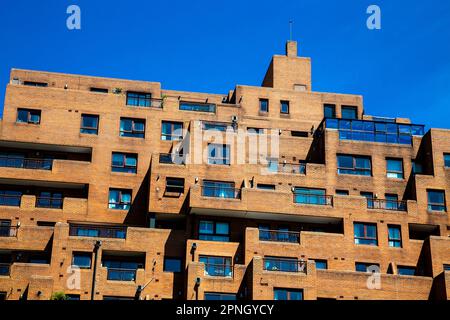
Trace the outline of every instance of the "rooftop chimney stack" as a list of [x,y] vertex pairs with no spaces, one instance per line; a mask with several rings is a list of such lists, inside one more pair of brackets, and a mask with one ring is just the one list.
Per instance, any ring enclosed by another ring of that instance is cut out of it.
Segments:
[[287,41],[286,46],[286,56],[291,57],[297,57],[297,42],[295,41]]

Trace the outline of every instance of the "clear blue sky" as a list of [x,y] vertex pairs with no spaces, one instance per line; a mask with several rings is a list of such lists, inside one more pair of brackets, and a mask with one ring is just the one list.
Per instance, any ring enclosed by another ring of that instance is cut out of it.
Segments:
[[[204,92],[225,93],[237,84],[260,85],[272,54],[284,54],[284,45],[289,36],[288,20],[294,20],[294,40],[298,41],[301,56],[313,57],[313,90],[329,92],[363,94],[367,115],[410,117],[413,122],[425,124],[429,127],[449,128],[450,111],[450,0],[411,1],[375,0],[298,0],[260,1],[231,0],[185,1],[171,0],[125,1],[71,0],[19,1],[3,2],[0,11],[0,101],[4,102],[4,94],[11,67],[162,82],[162,88]],[[70,32],[66,27],[66,8],[71,4],[79,4],[82,14],[82,30]],[[380,5],[382,12],[382,31],[371,31],[366,28],[366,8],[371,4]]]

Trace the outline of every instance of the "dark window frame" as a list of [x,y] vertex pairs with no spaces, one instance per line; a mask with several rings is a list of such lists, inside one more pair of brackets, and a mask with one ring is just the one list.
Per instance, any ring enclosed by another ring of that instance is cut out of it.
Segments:
[[[124,121],[131,121],[131,131],[127,130],[122,130],[119,126],[119,136],[123,137],[132,138],[140,138],[145,139],[146,120],[144,119],[133,118],[121,117],[120,120],[120,124]],[[143,125],[143,130],[137,130],[136,127],[136,123],[139,123]],[[128,134],[130,135],[125,135],[122,133]]]
[[[376,223],[355,222],[354,223],[354,243],[357,245],[363,245],[378,246],[378,228]],[[363,235],[361,236],[357,236],[356,233],[356,226],[358,225],[362,225],[363,227]],[[372,237],[368,235],[368,231],[369,227],[375,227],[375,235],[376,236]],[[370,241],[374,243],[357,243],[357,240]]]
[[[446,212],[447,210],[446,201],[446,197],[445,190],[432,189],[428,189],[426,190],[427,194],[427,209],[428,211],[439,212]],[[430,192],[438,193],[442,194],[443,200],[443,202],[441,203],[437,203],[430,202]]]
[[[402,248],[402,238],[401,225],[388,224],[388,243],[389,247],[394,248]],[[395,229],[399,231],[399,238],[395,238],[391,237],[391,229]],[[392,243],[394,245],[391,245],[391,241]],[[394,244],[398,244],[398,246],[396,245]]]
[[[85,252],[79,251],[75,251],[73,252],[72,253],[72,261],[71,265],[79,267],[81,269],[91,269],[92,267],[92,252]],[[85,257],[89,256],[90,260],[88,261],[90,262],[88,267],[86,266],[81,266],[77,264],[75,264],[75,256],[78,255],[85,256]]]
[[[183,133],[184,123],[179,121],[162,120],[161,123],[161,140],[164,141],[178,141],[183,140]],[[170,133],[166,133],[163,131],[164,127],[165,124],[170,126]],[[181,135],[177,135],[173,133],[178,130],[179,130],[179,128],[175,128],[175,126],[181,126]]]
[[[133,153],[113,152],[112,151],[111,164],[111,171],[114,172],[130,173],[137,174],[138,160],[138,154]],[[119,166],[114,164],[114,155],[122,156],[123,160],[123,165]],[[132,166],[133,165],[127,165],[127,161],[126,163],[128,157],[130,158],[134,157],[136,165]],[[113,168],[118,168],[116,169]],[[121,168],[122,170],[119,169]]]
[[[91,134],[98,135],[99,125],[99,115],[89,114],[81,114],[81,118],[80,131],[81,134]],[[96,118],[96,122],[97,126],[95,127],[91,127],[85,126],[83,125],[84,117],[89,117]],[[87,132],[82,132],[84,130]],[[90,131],[92,132],[89,132]]]
[[[269,113],[269,99],[265,98],[260,98],[259,101],[259,112],[264,113]],[[265,103],[265,106],[262,105]]]
[[[230,242],[230,223],[226,221],[222,221],[206,220],[203,219],[198,221],[198,236],[199,240],[211,241],[224,242]],[[211,233],[202,233],[200,227],[202,222],[205,222],[209,224],[213,224],[213,232]],[[228,230],[227,234],[221,233],[217,233],[217,224],[220,224],[218,223],[227,224],[228,226]]]
[[[288,100],[280,100],[280,114],[285,114],[285,115],[290,113],[290,101]],[[284,105],[287,109],[284,112],[283,109]]]
[[[17,114],[16,123],[22,123],[29,124],[40,125],[41,121],[41,110],[37,109],[19,108],[17,110]],[[25,121],[20,120],[20,112],[26,112],[27,114],[27,120]],[[31,121],[31,119],[33,115],[36,116],[38,116],[38,121]]]
[[[183,259],[178,257],[164,256],[163,268],[163,272],[174,273],[181,273],[183,269]],[[179,262],[179,269],[178,271],[168,270],[167,267],[167,261],[169,260],[175,261]]]
[[[152,94],[147,92],[127,91],[126,96],[126,104],[127,106],[138,107],[143,107],[148,108],[146,107],[151,107]],[[140,103],[143,102],[143,104]],[[134,103],[129,103],[132,102]]]
[[[185,185],[185,180],[184,178],[174,177],[166,177],[166,179],[165,192],[182,194],[184,193]],[[172,184],[170,183],[169,185],[169,181],[173,182],[178,181],[178,182],[182,182],[182,185]]]
[[[130,189],[110,188],[108,194],[108,209],[117,210],[129,210],[131,206],[132,202],[132,190]],[[119,201],[117,202],[111,202],[110,199],[110,195],[111,191],[117,191],[119,194]],[[123,200],[125,192],[129,192],[129,196],[130,200],[131,201],[127,202]],[[110,206],[125,206],[125,208],[115,208]]]
[[[403,179],[405,178],[404,171],[404,166],[403,159],[401,158],[386,158],[386,177],[390,179]],[[401,164],[401,171],[400,171],[389,169],[389,161],[393,161],[398,162]],[[397,176],[393,177],[390,177],[389,174],[394,174]],[[400,174],[400,178],[399,176]]]
[[[341,154],[337,154],[337,173],[340,175],[349,175],[368,176],[366,177],[372,176],[372,159],[370,156],[356,155]],[[352,167],[341,167],[339,164],[339,157],[351,157],[352,159]],[[364,159],[369,160],[369,168],[359,167],[357,165],[357,160],[360,159]],[[367,173],[369,174],[361,174],[358,172]],[[339,171],[344,171],[345,169],[345,172],[341,172]]]

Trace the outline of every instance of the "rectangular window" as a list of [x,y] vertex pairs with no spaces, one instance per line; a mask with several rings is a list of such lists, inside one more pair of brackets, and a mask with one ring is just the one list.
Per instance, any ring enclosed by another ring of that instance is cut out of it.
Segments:
[[372,192],[360,192],[360,194],[361,196],[366,198],[367,200],[367,208],[372,209],[374,208],[374,196]]
[[446,193],[442,190],[427,190],[428,204],[428,210],[433,211],[446,211],[445,194]]
[[269,112],[269,100],[267,99],[259,99],[259,111],[262,112],[266,113]]
[[230,238],[229,233],[229,222],[218,222],[201,220],[199,223],[199,240],[216,241],[225,242],[229,242]]
[[18,109],[17,118],[17,123],[39,124],[40,124],[41,118],[41,112],[40,110],[26,109],[20,108]]
[[341,111],[341,118],[344,119],[357,119],[357,107],[349,106],[342,106]]
[[183,138],[183,124],[184,123],[180,122],[162,121],[161,132],[161,140],[166,141],[175,141],[182,140]]
[[72,266],[76,266],[82,269],[90,269],[91,267],[92,253],[88,252],[74,252],[72,256]]
[[39,194],[36,198],[36,207],[47,208],[58,209],[62,209],[63,205],[63,194],[59,192],[43,191],[39,193]]
[[181,272],[182,264],[182,260],[179,258],[173,258],[165,257],[164,260],[164,272],[170,272],[177,273]]
[[326,189],[317,189],[307,188],[295,187],[294,192],[294,202],[302,204],[321,205],[331,205],[331,198],[326,195]]
[[11,220],[0,220],[0,237],[9,237],[14,235],[16,231],[15,227],[13,230],[11,227]]
[[303,265],[299,262],[297,258],[289,258],[269,257],[265,257],[263,261],[264,265],[264,270],[269,271],[293,272],[300,272],[304,271],[302,269]]
[[236,294],[221,293],[217,293],[205,292],[204,295],[204,300],[226,301],[232,301],[237,300],[236,298]]
[[336,190],[336,195],[347,196],[349,195],[349,191],[347,190]]
[[199,262],[205,263],[205,274],[209,276],[228,277],[232,277],[232,267],[231,258],[229,257],[202,256],[201,256],[200,255]]
[[99,116],[97,115],[82,114],[81,116],[81,120],[80,133],[87,134],[92,134],[96,135],[98,134],[99,120]]
[[229,145],[215,144],[210,144],[212,143],[208,144],[208,164],[229,165],[230,165],[230,147]]
[[115,189],[111,188],[109,191],[109,206],[108,204],[109,209],[124,210],[129,210],[130,208],[132,196],[131,198],[131,190],[119,189]]
[[18,191],[10,190],[0,190],[0,205],[5,206],[20,206],[21,202],[22,192]]
[[251,134],[264,134],[264,129],[262,128],[248,127],[247,130],[248,133]]
[[282,101],[284,100],[280,101],[280,113],[283,114],[289,114],[290,110],[289,109],[289,101]]
[[90,90],[91,92],[100,93],[108,93],[109,90],[106,88],[91,87]]
[[337,155],[338,169],[338,174],[347,174],[356,175],[371,176],[371,157],[362,156],[342,155]]
[[444,154],[444,164],[446,168],[450,168],[450,154]]
[[127,92],[127,97],[126,104],[131,106],[146,107],[150,107],[151,105],[151,95],[150,93],[132,92]]
[[388,238],[389,246],[392,247],[400,248],[402,247],[401,232],[401,227],[397,225],[388,225]]
[[296,137],[300,137],[307,138],[309,135],[309,133],[305,131],[291,131],[291,136]]
[[364,245],[371,245],[376,246],[378,245],[377,238],[377,228],[376,224],[362,223],[354,223],[354,238],[355,244]]
[[303,300],[303,291],[299,289],[286,289],[274,288],[274,300]]
[[144,138],[145,136],[145,120],[143,119],[121,118],[120,121],[120,136],[125,137]]
[[216,106],[215,104],[205,103],[185,102],[180,102],[179,105],[179,110],[188,111],[206,112],[210,112],[213,113],[216,111]]
[[112,155],[112,172],[138,173],[137,172],[137,154],[136,154],[113,152]]
[[446,271],[450,271],[450,264],[444,264],[443,268],[445,272]]
[[240,199],[240,190],[235,188],[234,182],[226,182],[216,181],[204,180],[202,188],[202,196],[209,197],[223,198]]
[[206,130],[204,131],[210,130],[214,130],[223,132],[227,131],[227,128],[232,126],[226,123],[216,122],[207,122],[203,121],[202,124],[202,130]]
[[184,193],[184,178],[177,178],[167,177],[166,180],[166,187],[165,191],[171,193],[175,193],[180,194]]
[[333,104],[324,104],[324,117],[327,118],[336,118],[336,106]]
[[269,184],[257,184],[257,189],[266,190],[275,190],[275,185]]
[[29,81],[25,81],[24,80],[23,85],[27,86],[42,87],[47,87],[48,85],[48,83],[41,82]]
[[417,275],[416,274],[416,267],[406,266],[397,266],[397,271],[398,275],[413,276]]
[[327,270],[328,268],[327,260],[315,259],[314,260],[316,267],[316,269]]
[[387,177],[390,178],[404,179],[403,167],[403,163],[402,159],[388,159],[390,158],[386,159],[386,167]]
[[356,262],[355,265],[355,270],[358,272],[374,272],[374,270],[379,270],[379,264],[375,263],[368,263]]

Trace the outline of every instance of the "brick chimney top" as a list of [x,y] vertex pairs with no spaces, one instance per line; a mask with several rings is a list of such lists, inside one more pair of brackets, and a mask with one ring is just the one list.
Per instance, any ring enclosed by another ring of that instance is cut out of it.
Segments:
[[295,41],[287,41],[286,46],[286,56],[291,57],[297,57],[297,42]]

